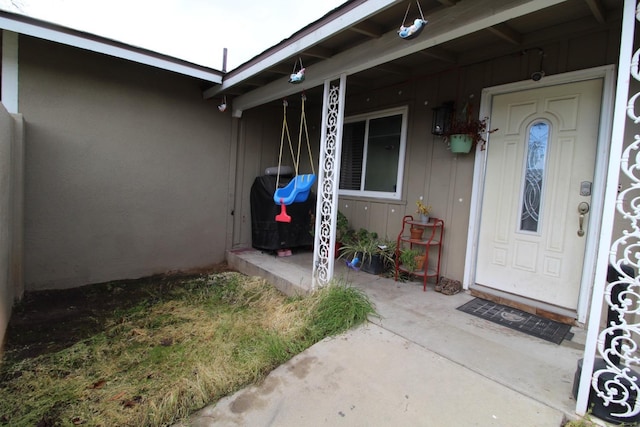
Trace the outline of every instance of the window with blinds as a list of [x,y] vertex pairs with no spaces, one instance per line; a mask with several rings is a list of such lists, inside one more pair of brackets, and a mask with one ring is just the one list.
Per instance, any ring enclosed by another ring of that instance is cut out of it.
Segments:
[[340,194],[384,198],[400,199],[401,195],[402,181],[406,139],[406,125],[407,107],[401,108],[347,118],[344,125],[343,132],[341,165],[340,174]]

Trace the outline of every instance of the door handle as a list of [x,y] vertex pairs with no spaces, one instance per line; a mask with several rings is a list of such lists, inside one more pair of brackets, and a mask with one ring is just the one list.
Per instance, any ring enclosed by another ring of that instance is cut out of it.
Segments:
[[586,202],[582,202],[578,204],[579,222],[579,228],[577,234],[579,237],[583,237],[585,234],[583,227],[585,214],[589,213],[590,208],[589,204]]

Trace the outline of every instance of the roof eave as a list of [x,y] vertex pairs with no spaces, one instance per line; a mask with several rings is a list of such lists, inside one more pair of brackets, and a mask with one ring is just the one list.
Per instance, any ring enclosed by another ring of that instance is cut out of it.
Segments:
[[[284,79],[277,80],[239,96],[233,100],[233,115],[240,118],[243,111],[287,96],[297,92],[321,85],[324,81],[338,78],[341,74],[350,75],[416,52],[436,46],[446,41],[451,40],[535,11],[543,9],[568,0],[512,0],[507,3],[495,2],[490,9],[487,2],[461,2],[455,7],[432,13],[426,35],[408,44],[399,39],[396,31],[391,31],[376,39],[339,53],[330,58],[314,65],[312,74],[307,70],[304,82],[293,86]],[[226,82],[218,88],[223,89]]]
[[222,83],[224,73],[219,71],[155,52],[79,31],[73,30],[66,27],[5,11],[0,11],[0,29],[30,36],[123,59],[170,71],[217,84]]
[[350,2],[336,9],[277,45],[267,50],[244,65],[226,75],[221,86],[213,87],[203,92],[204,99],[211,98],[250,78],[255,76],[284,60],[297,55],[301,52],[319,43],[335,34],[346,30],[378,12],[404,0],[360,0]]

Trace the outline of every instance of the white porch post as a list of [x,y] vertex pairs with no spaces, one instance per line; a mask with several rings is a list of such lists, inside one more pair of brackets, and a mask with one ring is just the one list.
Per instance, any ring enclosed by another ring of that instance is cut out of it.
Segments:
[[335,81],[325,80],[324,87],[321,140],[318,179],[318,199],[316,205],[316,209],[313,266],[313,289],[328,284],[333,277],[334,267],[335,231],[338,206],[338,195],[344,110],[346,82],[346,75],[342,74],[339,79],[339,84]]
[[[624,150],[625,123],[630,124],[625,115],[625,111],[636,126],[640,122],[635,101],[640,94],[635,94],[628,101],[630,74],[639,81],[638,64],[640,50],[633,55],[633,65],[631,62],[636,14],[636,0],[625,0],[621,38],[620,53],[609,162],[602,223],[585,350],[577,397],[576,412],[581,416],[587,412],[590,392],[602,401],[604,406],[612,408],[611,415],[622,420],[637,416],[640,412],[638,381],[631,369],[639,365],[638,351],[640,332],[640,324],[637,316],[640,312],[640,254],[640,135],[636,134]],[[608,325],[601,331],[601,314],[605,301],[608,309],[617,314],[618,321]],[[612,236],[615,213],[614,207],[620,215],[623,230],[620,236]],[[605,284],[609,264],[615,267],[618,280]],[[618,182],[621,171],[630,180],[629,186],[618,191]],[[634,267],[635,278],[625,272],[625,267]],[[598,369],[594,371],[596,357],[603,359]],[[617,297],[620,288],[626,289]],[[607,337],[611,343],[606,347]]]

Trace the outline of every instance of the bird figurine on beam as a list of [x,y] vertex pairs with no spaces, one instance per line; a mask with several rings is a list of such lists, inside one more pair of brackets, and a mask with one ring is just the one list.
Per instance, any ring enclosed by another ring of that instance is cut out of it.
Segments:
[[220,112],[224,112],[226,110],[227,106],[226,95],[225,95],[221,104],[217,106]]
[[305,68],[301,68],[299,71],[290,75],[289,83],[296,84],[301,83],[305,78]]
[[403,25],[399,28],[398,34],[401,38],[406,39],[410,39],[416,36],[421,32],[423,27],[429,22],[423,19],[417,18],[411,26],[406,27]]

